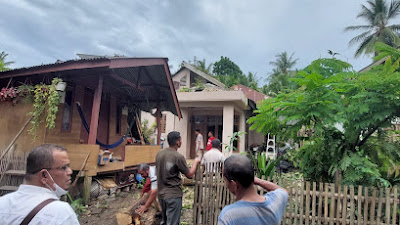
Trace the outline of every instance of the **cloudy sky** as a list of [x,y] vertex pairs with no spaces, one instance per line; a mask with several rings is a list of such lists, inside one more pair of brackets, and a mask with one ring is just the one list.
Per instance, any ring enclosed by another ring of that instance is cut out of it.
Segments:
[[341,54],[338,58],[350,62],[357,71],[371,62],[369,57],[353,58],[356,47],[348,47],[348,41],[358,33],[344,33],[344,28],[349,25],[364,24],[356,16],[365,0],[221,0],[114,0],[70,0],[66,1],[46,0],[0,0],[0,50],[9,54],[8,60],[15,61],[14,68],[53,63],[58,59],[65,60],[77,58],[76,53],[103,55],[119,54],[135,57],[168,57],[172,66],[171,71],[176,71],[180,62],[190,60],[195,56],[199,59],[206,59],[207,63],[215,62],[222,56],[226,56],[236,63],[245,73],[254,72],[261,82],[273,71],[269,63],[275,59],[275,55],[283,51],[294,52],[296,58],[299,58],[296,68],[301,69],[317,58],[328,57],[327,49]]

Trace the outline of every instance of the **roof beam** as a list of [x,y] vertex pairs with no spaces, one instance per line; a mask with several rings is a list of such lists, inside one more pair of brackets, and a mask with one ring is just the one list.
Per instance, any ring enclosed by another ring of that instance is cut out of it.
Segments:
[[116,80],[117,80],[133,88],[143,92],[146,90],[140,86],[138,85],[140,84],[136,84],[119,76],[114,74],[110,74],[110,76]]

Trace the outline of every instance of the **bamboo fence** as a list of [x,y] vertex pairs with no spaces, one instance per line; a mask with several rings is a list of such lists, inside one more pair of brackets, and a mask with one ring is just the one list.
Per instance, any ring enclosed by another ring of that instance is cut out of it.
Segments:
[[[282,187],[286,188],[289,193],[289,200],[281,224],[310,225],[308,224],[349,225],[395,225],[400,224],[400,211],[398,187],[388,188],[362,187],[364,186],[342,185],[338,186],[332,183],[301,182],[279,179],[273,181]],[[211,164],[196,171],[195,184],[193,214],[193,224],[204,224],[208,225],[217,224],[219,214],[224,206],[235,202],[235,196],[230,193],[225,186],[221,170],[221,164]],[[260,194],[265,194],[264,190],[258,189]]]

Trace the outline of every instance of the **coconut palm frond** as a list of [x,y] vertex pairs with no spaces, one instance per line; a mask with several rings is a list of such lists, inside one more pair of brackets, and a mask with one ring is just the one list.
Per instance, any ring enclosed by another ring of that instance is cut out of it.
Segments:
[[366,53],[364,54],[369,54],[365,51],[367,51],[367,47],[369,43],[373,41],[374,36],[372,35],[369,36],[364,39],[364,40],[360,45],[356,51],[355,55],[353,56],[356,58],[358,58],[361,54]]

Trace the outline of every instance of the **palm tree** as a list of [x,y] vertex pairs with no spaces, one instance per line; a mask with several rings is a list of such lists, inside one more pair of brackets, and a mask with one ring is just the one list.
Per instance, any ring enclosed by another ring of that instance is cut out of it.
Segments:
[[292,70],[298,59],[293,59],[294,53],[292,53],[289,58],[286,51],[276,55],[276,60],[270,62],[270,65],[274,65],[273,71],[267,79],[268,85],[263,86],[263,92],[268,95],[276,95],[285,89],[290,88],[293,86],[289,80],[291,78],[295,76],[298,73]]
[[345,31],[363,30],[363,32],[350,40],[349,45],[353,45],[357,43],[361,43],[355,53],[355,58],[363,54],[368,54],[375,53],[374,47],[377,42],[382,42],[389,45],[393,47],[398,47],[400,44],[400,40],[399,36],[400,26],[399,24],[389,25],[389,21],[393,19],[400,14],[400,0],[392,0],[389,5],[385,0],[369,0],[367,2],[370,8],[364,5],[361,6],[361,12],[357,16],[357,18],[361,18],[367,21],[366,25],[349,26],[345,28]]
[[13,61],[10,61],[6,62],[6,57],[9,55],[3,51],[0,54],[0,71],[6,70],[9,68],[5,67],[16,62]]
[[270,62],[270,65],[274,65],[276,67],[274,70],[273,74],[277,74],[282,73],[287,74],[290,69],[295,65],[298,59],[293,59],[293,57],[294,53],[291,54],[289,58],[288,55],[286,51],[275,56],[276,58],[276,60]]
[[195,67],[201,71],[207,74],[211,74],[211,70],[212,70],[213,65],[211,62],[207,67],[206,62],[206,60],[204,59],[202,60],[195,60],[194,63]]

